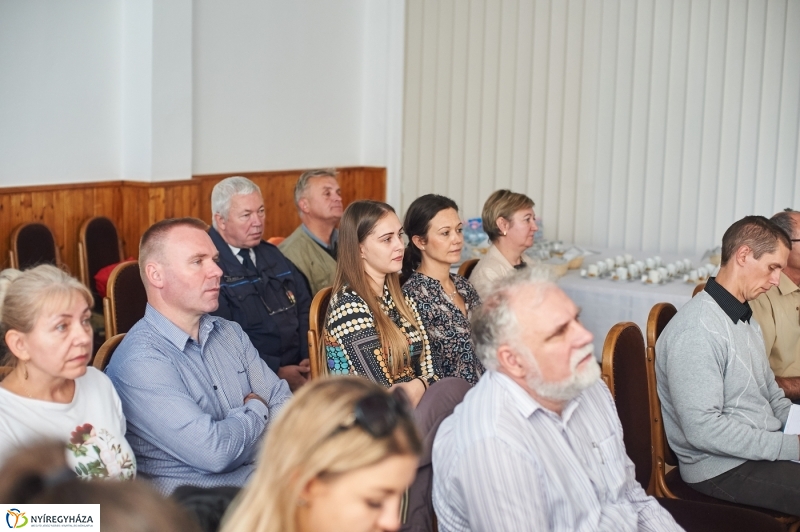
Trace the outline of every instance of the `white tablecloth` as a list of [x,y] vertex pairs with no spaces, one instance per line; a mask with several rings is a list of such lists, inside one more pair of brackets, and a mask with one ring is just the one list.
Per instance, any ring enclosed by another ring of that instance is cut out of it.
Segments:
[[[656,285],[644,284],[640,280],[630,281],[613,281],[609,279],[594,279],[581,277],[578,270],[571,270],[559,280],[558,284],[564,291],[581,309],[580,319],[583,324],[594,335],[595,357],[601,360],[604,341],[609,330],[617,323],[625,321],[635,322],[641,329],[646,340],[646,328],[649,312],[654,305],[661,302],[670,302],[678,309],[691,299],[695,284],[676,280],[663,284]],[[607,250],[598,255],[590,255],[585,258],[583,267],[602,259],[626,253],[618,250]],[[700,257],[667,256],[662,254],[662,261],[666,263],[683,258],[692,258],[693,269],[700,266]],[[656,255],[653,253],[627,251],[638,261]]]

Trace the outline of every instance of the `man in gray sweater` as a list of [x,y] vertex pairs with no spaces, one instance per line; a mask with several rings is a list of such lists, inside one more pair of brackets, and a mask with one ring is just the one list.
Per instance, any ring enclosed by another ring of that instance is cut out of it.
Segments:
[[791,243],[787,234],[763,216],[748,216],[734,223],[723,235],[721,268],[717,277],[709,279],[704,290],[683,307],[664,330],[656,345],[656,371],[667,439],[678,457],[681,477],[697,491],[728,501],[762,507],[800,516],[800,464],[790,461],[800,459],[800,441],[797,435],[786,435],[782,431],[792,404],[777,385],[766,356],[760,328],[747,304],[779,282],[781,270],[786,264]]

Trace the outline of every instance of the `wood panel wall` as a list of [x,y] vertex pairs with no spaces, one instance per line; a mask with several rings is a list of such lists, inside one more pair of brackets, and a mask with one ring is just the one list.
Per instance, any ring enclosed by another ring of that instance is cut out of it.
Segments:
[[[267,210],[264,234],[266,238],[273,236],[288,236],[299,223],[293,200],[294,184],[303,170],[292,171],[235,173],[197,176],[190,180],[154,183],[115,181],[62,185],[0,188],[0,267],[8,267],[9,237],[14,228],[23,223],[38,221],[46,224],[53,230],[64,263],[74,275],[78,275],[77,241],[80,227],[84,220],[93,216],[105,216],[114,221],[121,235],[126,256],[137,256],[139,236],[153,223],[164,218],[192,216],[211,222],[210,195],[214,185],[222,179],[231,175],[242,175],[251,179],[262,188]],[[357,199],[385,200],[386,182],[386,169],[373,167],[339,168],[339,179],[345,204]]]

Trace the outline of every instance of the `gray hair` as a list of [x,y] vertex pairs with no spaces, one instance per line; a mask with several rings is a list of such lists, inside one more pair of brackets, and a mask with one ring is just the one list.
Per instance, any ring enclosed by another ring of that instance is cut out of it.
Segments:
[[217,227],[217,223],[213,216],[218,213],[223,219],[227,219],[229,213],[232,197],[238,195],[248,195],[254,193],[262,194],[260,188],[252,181],[242,176],[232,176],[224,179],[215,185],[212,191],[211,197],[212,217],[212,223],[215,229]]
[[294,194],[295,204],[298,205],[300,200],[303,196],[308,186],[309,180],[316,177],[331,177],[335,179],[337,178],[338,174],[335,168],[328,168],[324,169],[317,169],[304,172],[299,178],[296,184]]
[[490,287],[490,292],[473,314],[471,321],[471,332],[476,354],[487,369],[496,369],[498,364],[497,359],[497,350],[504,345],[510,345],[516,349],[519,344],[520,323],[512,308],[513,299],[522,287],[534,287],[536,291],[533,306],[541,304],[548,289],[555,286],[553,273],[549,268],[538,266],[526,268],[499,280]]
[[788,208],[783,211],[776,214],[770,218],[773,223],[782,229],[792,238],[794,237],[796,225],[793,215],[799,212]]

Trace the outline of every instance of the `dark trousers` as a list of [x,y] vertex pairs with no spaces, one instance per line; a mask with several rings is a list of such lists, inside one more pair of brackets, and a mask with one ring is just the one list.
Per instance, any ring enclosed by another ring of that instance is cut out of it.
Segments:
[[671,514],[678,524],[688,532],[785,532],[785,528],[781,523],[765,514],[742,508],[718,504],[709,504],[677,499],[656,498],[658,502]]
[[433,530],[434,511],[432,504],[432,481],[433,475],[431,455],[434,438],[441,422],[452,413],[455,406],[461,402],[464,396],[471,388],[468,382],[459,378],[449,377],[432,384],[422,397],[414,412],[415,422],[422,438],[423,449],[415,480],[409,488],[406,515],[401,531],[425,532]]
[[716,477],[702,482],[689,484],[693,489],[710,496],[731,502],[765,508],[800,517],[800,464],[788,461],[748,461],[743,464]]

